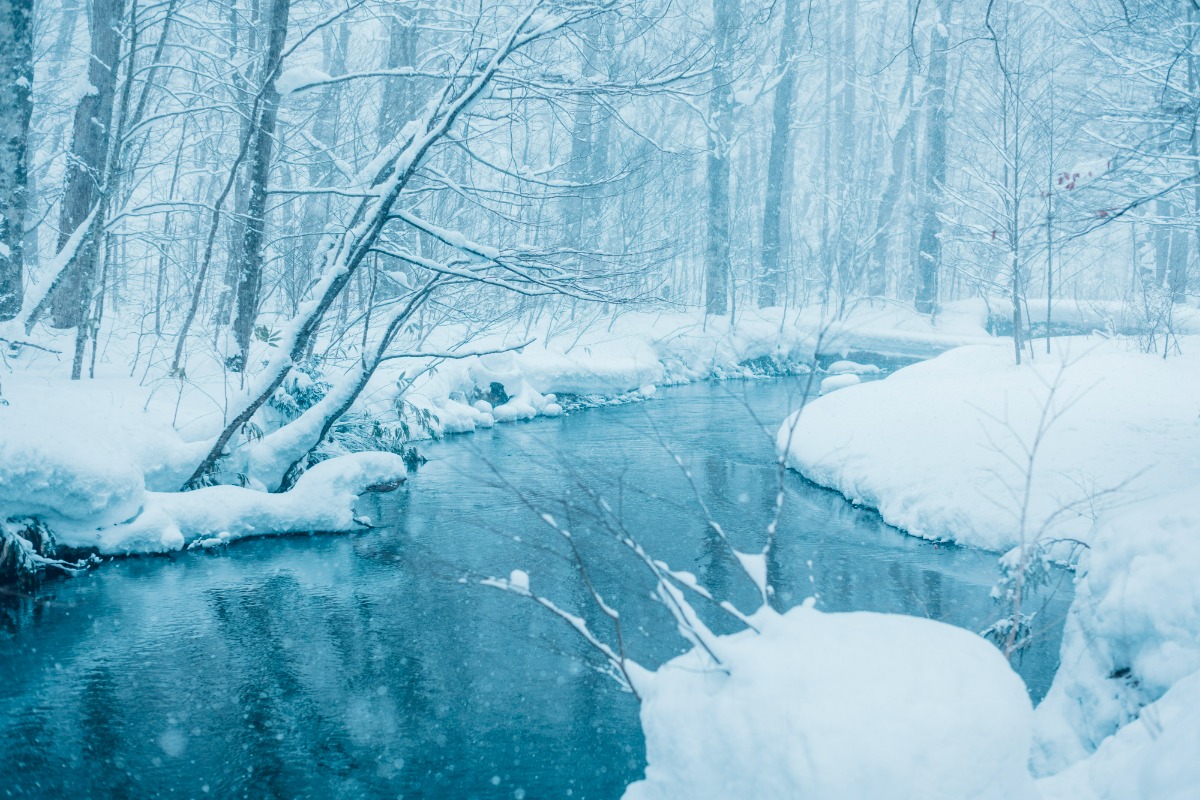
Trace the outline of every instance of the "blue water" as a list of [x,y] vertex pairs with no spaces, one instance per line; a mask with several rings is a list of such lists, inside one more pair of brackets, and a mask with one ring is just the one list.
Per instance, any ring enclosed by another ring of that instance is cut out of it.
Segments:
[[[703,384],[664,391],[652,402],[583,412],[458,437],[423,448],[430,460],[400,493],[365,500],[361,509],[383,527],[361,535],[297,537],[240,542],[223,551],[115,561],[75,579],[49,582],[29,596],[10,591],[0,599],[0,797],[71,798],[617,798],[645,767],[636,702],[596,669],[603,663],[562,621],[518,598],[478,585],[480,577],[529,571],[533,589],[585,617],[599,634],[610,637],[563,546],[538,517],[547,512],[574,531],[590,577],[622,614],[631,655],[651,667],[684,648],[663,610],[647,600],[651,581],[597,520],[598,494],[653,555],[694,573],[715,593],[751,611],[756,595],[704,520],[694,490],[742,548],[761,546],[779,485],[770,434],[801,394],[804,378],[748,383]],[[866,609],[922,615],[978,630],[1000,613],[987,594],[996,576],[994,555],[910,538],[882,524],[877,516],[789,473],[782,476],[787,502],[769,568],[777,605],[789,608],[815,592],[826,610]],[[1043,613],[1039,638],[1017,666],[1035,698],[1044,694],[1054,669],[1070,589],[1065,574]],[[677,454],[693,476],[687,479],[670,454]],[[716,628],[731,629],[725,619],[709,614]]]

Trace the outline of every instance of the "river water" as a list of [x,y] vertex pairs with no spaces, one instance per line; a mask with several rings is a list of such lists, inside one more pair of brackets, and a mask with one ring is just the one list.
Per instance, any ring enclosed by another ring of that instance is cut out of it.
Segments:
[[[756,593],[706,521],[711,514],[745,550],[762,546],[781,479],[773,460],[772,433],[808,384],[804,378],[694,385],[662,391],[650,402],[580,412],[448,439],[423,449],[430,460],[399,493],[365,499],[360,510],[380,527],[365,534],[250,540],[224,550],[115,561],[75,579],[47,582],[31,596],[0,596],[0,797],[431,798],[617,798],[645,767],[636,701],[622,693],[582,638],[530,601],[479,585],[479,578],[526,570],[533,590],[585,618],[601,636],[611,637],[562,541],[539,517],[544,512],[572,531],[588,574],[605,598],[621,610],[630,655],[651,668],[685,648],[662,608],[650,601],[648,575],[610,536],[613,517],[655,557],[694,573],[711,591],[750,612]],[[768,568],[777,607],[788,608],[815,594],[824,610],[875,610],[926,616],[978,630],[1000,613],[988,594],[996,576],[994,555],[907,537],[836,495],[788,473],[781,477],[787,501]],[[1070,588],[1064,572],[1043,612],[1039,638],[1017,665],[1035,699],[1044,694],[1054,670]],[[710,613],[714,628],[732,631],[724,617]]]

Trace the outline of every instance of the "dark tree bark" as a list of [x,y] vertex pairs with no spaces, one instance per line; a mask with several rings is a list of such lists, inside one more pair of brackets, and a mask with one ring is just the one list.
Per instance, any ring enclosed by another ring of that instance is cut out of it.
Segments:
[[947,172],[946,151],[948,120],[946,97],[948,65],[948,33],[953,5],[952,0],[939,0],[937,8],[939,18],[931,33],[931,50],[926,92],[923,101],[926,119],[925,140],[925,177],[920,224],[921,228],[917,258],[915,309],[922,313],[933,313],[938,306],[941,259],[941,220],[942,194]]
[[242,364],[246,363],[250,341],[257,315],[261,292],[264,257],[263,251],[267,192],[274,151],[274,140],[280,97],[273,84],[279,69],[287,32],[290,0],[272,0],[264,76],[267,84],[260,106],[260,113],[249,156],[249,198],[247,206],[245,235],[236,260],[238,264],[238,279],[235,296],[236,312],[233,325],[234,335],[242,356]]
[[709,144],[706,165],[708,234],[706,252],[705,312],[714,315],[725,315],[729,307],[730,258],[730,150],[733,134],[733,116],[735,104],[733,93],[733,64],[735,39],[739,13],[739,0],[713,0],[714,24],[714,62],[712,72],[712,89],[709,100]]
[[836,264],[842,304],[858,287],[857,253],[859,232],[858,217],[855,205],[859,172],[856,157],[858,148],[857,123],[857,88],[858,0],[844,0],[841,75],[841,86],[836,103],[836,189],[838,217],[836,252]]
[[24,227],[28,198],[28,142],[32,105],[31,93],[33,76],[32,41],[33,28],[32,0],[0,0],[0,321],[12,319],[20,312],[23,299],[23,251],[25,234]]
[[[379,116],[379,132],[384,143],[401,130],[417,111],[416,106],[418,99],[418,79],[413,76],[398,75],[385,78],[383,82],[383,94]],[[413,6],[397,4],[388,24],[388,47],[385,68],[392,70],[417,67],[419,36],[417,11]]]
[[759,307],[770,307],[778,305],[783,276],[781,265],[783,210],[790,185],[791,162],[791,124],[796,82],[796,70],[792,62],[795,56],[800,17],[800,0],[785,0],[783,26],[780,34],[779,63],[783,73],[775,89],[772,114],[772,134],[768,158],[761,252],[761,269],[758,298]]
[[[124,13],[124,0],[94,0],[90,10],[91,52],[88,72],[89,90],[78,101],[74,117],[71,153],[68,162],[62,206],[58,247],[60,251],[77,228],[86,220],[100,200],[107,167],[120,47],[119,27]],[[98,253],[94,242],[90,241],[79,248],[76,256],[58,284],[51,299],[52,325],[61,328],[77,327],[83,320],[83,311],[91,294],[91,282]]]
[[905,115],[892,143],[891,158],[891,171],[880,200],[876,221],[876,234],[871,272],[868,278],[868,291],[873,296],[880,297],[886,294],[888,286],[888,266],[892,248],[892,231],[897,207],[900,203],[903,190],[908,184],[912,170],[910,162],[914,126],[917,115],[911,108],[911,96],[913,77],[911,60],[901,96],[901,106]]

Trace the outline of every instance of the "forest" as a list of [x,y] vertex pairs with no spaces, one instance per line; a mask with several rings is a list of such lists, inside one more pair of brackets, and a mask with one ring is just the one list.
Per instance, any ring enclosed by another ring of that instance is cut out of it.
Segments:
[[[1196,0],[0,0],[0,786],[18,796],[131,796],[210,783],[220,796],[1188,798],[1200,703],[1200,2]],[[206,773],[106,754],[106,784],[60,744],[83,720],[103,719],[127,744],[136,723],[123,708],[162,716],[155,759],[191,749],[225,711],[120,699],[121,677],[82,708],[49,655],[81,638],[96,664],[125,663],[129,675],[171,652],[155,675],[210,657],[216,693],[236,683],[248,752],[204,751]],[[493,740],[492,705],[467,711],[438,681],[412,688],[422,669],[471,683],[475,669],[526,638],[548,651],[495,680],[510,694],[543,672],[570,695],[535,713],[524,694],[495,695],[553,731],[535,757],[544,775]],[[409,694],[385,725],[350,683],[337,690],[303,675],[323,658]],[[382,676],[338,637],[372,642],[380,661],[411,663],[362,607],[388,608],[427,649],[413,669]],[[406,606],[365,569],[395,547],[389,536],[432,549],[393,556],[424,600]],[[75,631],[65,607],[122,620],[131,607],[139,646]],[[293,716],[288,731],[333,738],[336,768],[315,745],[279,753],[259,722]],[[294,640],[273,628],[289,618],[318,655],[295,675],[276,666]],[[190,604],[178,617],[212,623],[184,633],[141,618],[149,607]],[[445,598],[456,581],[495,599],[467,614]],[[615,700],[589,733],[560,733]],[[274,706],[276,695],[298,691],[309,705]],[[306,544],[277,535],[351,533]],[[456,738],[480,748],[435,758]],[[389,749],[414,724],[413,752]],[[294,604],[268,577],[296,581]]]

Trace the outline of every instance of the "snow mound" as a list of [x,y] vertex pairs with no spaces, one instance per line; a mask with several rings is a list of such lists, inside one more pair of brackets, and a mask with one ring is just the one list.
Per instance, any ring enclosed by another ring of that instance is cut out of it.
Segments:
[[1200,671],[1179,682],[1157,702],[1143,709],[1139,718],[1102,743],[1094,755],[1059,774],[1037,782],[1044,800],[1193,800],[1200,785],[1200,728],[1195,713],[1200,707]]
[[1085,756],[1121,726],[1147,713],[1142,707],[1159,699],[1177,682],[1200,670],[1200,549],[1200,510],[1195,489],[1153,498],[1103,518],[1080,565],[1076,593],[1064,634],[1061,669],[1037,714],[1034,768],[1049,774]]
[[[1089,545],[1078,565],[1075,596],[1065,627],[1061,664],[1052,687],[1036,714],[1033,768],[1040,775],[1053,774],[1082,759],[1200,666],[1200,509],[1196,504],[1200,465],[1200,338],[1180,337],[1181,354],[1165,358],[1140,352],[1132,342],[1058,339],[1055,353],[1016,367],[1007,347],[963,347],[831,400],[817,399],[781,427],[777,444],[790,465],[810,479],[878,510],[887,522],[914,534],[1002,551],[1025,541],[1075,540]],[[1039,427],[1043,427],[1026,498],[1023,482]]]
[[654,673],[635,672],[635,684],[643,699],[641,717],[647,744],[646,778],[628,787],[624,800],[677,800],[681,798],[757,798],[761,800],[845,800],[863,798],[921,798],[925,800],[1017,800],[1038,796],[1026,766],[1033,712],[1024,685],[996,648],[972,633],[930,620],[865,612],[827,614],[801,606],[783,615],[763,610],[753,619],[762,632],[747,631],[718,639],[718,652],[726,671],[715,669],[696,649],[671,661]]
[[205,546],[253,536],[311,532],[348,532],[369,526],[354,516],[353,506],[358,497],[372,487],[396,485],[406,480],[404,460],[395,454],[377,452],[352,454],[318,463],[301,476],[291,490],[279,494],[232,486],[214,486],[190,492],[168,493],[147,493],[140,513],[127,522],[99,530],[60,537],[60,542],[74,546],[95,548],[104,555],[175,551],[197,541]]
[[143,471],[118,450],[84,445],[69,428],[59,428],[52,425],[34,427],[19,425],[8,407],[0,407],[0,519],[38,515],[52,525],[97,521],[101,524],[117,522],[136,514],[145,492]]
[[878,374],[882,371],[878,366],[869,364],[863,364],[852,361],[844,360],[840,360],[831,364],[826,368],[826,372],[831,375],[850,374],[860,375],[871,374]]
[[861,380],[857,374],[849,373],[844,374],[832,375],[823,379],[820,386],[820,394],[823,395],[854,385],[860,384]]

